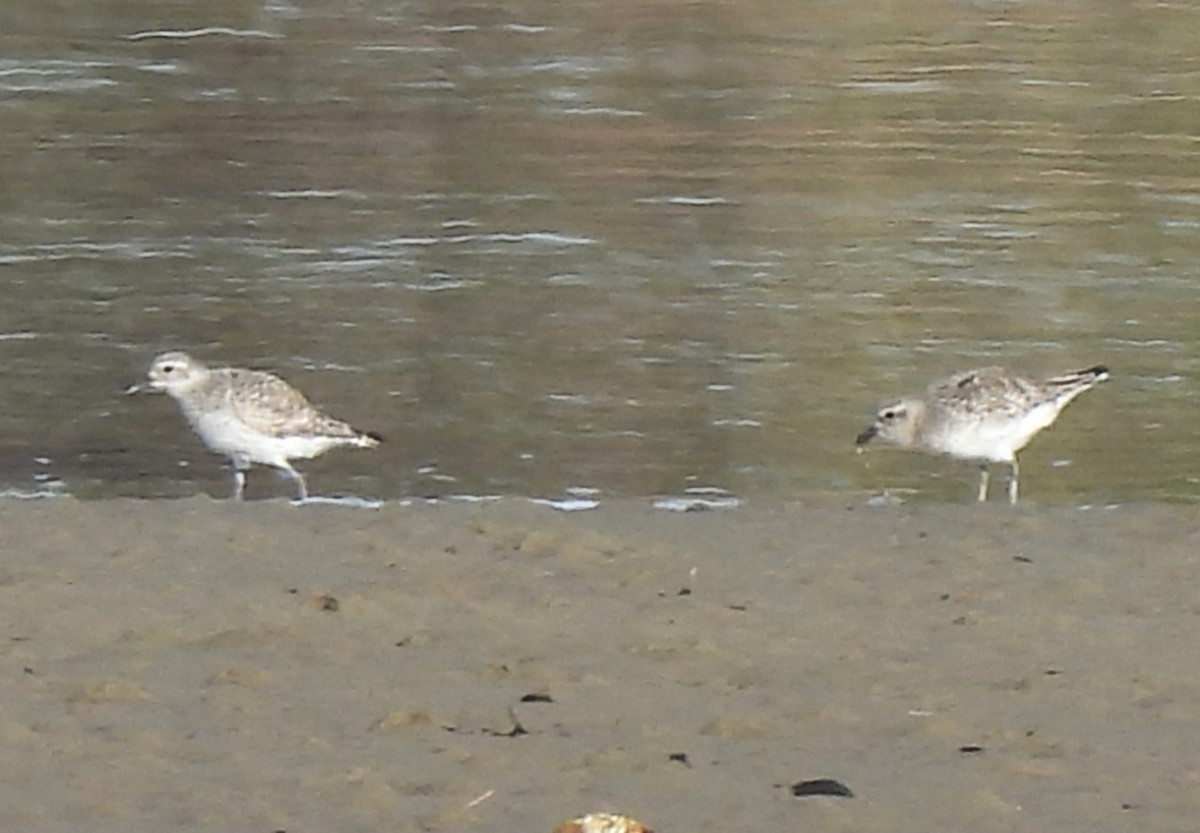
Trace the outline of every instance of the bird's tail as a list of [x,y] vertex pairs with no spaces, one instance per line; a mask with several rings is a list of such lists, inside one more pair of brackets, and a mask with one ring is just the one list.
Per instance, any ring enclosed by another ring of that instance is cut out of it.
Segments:
[[1106,366],[1098,365],[1086,369],[1068,373],[1046,380],[1046,386],[1052,398],[1064,405],[1072,400],[1077,396],[1109,378],[1109,372]]
[[352,442],[355,447],[366,448],[374,448],[384,441],[383,437],[372,432],[356,432],[355,436]]
[[1101,364],[1093,367],[1064,374],[1047,380],[1048,385],[1065,389],[1078,388],[1085,389],[1109,379],[1109,369]]

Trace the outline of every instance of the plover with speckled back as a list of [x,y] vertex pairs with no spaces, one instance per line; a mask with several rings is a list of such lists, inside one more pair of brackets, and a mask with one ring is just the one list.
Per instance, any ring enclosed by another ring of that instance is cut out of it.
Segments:
[[1107,368],[1100,365],[1087,369],[1049,377],[1028,377],[994,367],[963,372],[931,384],[923,394],[898,400],[880,408],[873,423],[856,437],[858,450],[875,438],[901,448],[949,455],[959,459],[981,461],[977,500],[987,500],[988,463],[1006,463],[1011,467],[1007,490],[1010,503],[1017,503],[1019,467],[1016,456],[1038,432],[1051,425],[1070,401],[1109,377]]
[[289,460],[313,458],[338,445],[372,449],[382,441],[377,435],[360,431],[317,410],[299,391],[278,377],[265,372],[232,367],[210,368],[185,353],[174,350],[155,357],[148,374],[148,388],[165,392],[176,400],[189,424],[208,448],[229,458],[234,472],[234,500],[243,499],[246,471],[254,463],[271,466],[287,474],[296,484],[300,502],[309,498],[304,477],[292,467]]

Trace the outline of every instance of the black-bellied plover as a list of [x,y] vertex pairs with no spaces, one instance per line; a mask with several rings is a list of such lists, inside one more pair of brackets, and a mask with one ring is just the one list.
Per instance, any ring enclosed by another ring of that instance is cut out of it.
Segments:
[[360,431],[317,410],[299,391],[273,374],[234,367],[210,368],[185,353],[173,350],[155,357],[148,374],[148,388],[165,392],[175,399],[190,425],[208,448],[231,459],[234,477],[234,499],[243,499],[246,470],[253,464],[262,464],[282,470],[295,481],[300,502],[308,498],[305,478],[291,466],[289,460],[312,458],[336,446],[375,447],[382,440],[376,435]]
[[994,367],[963,372],[931,384],[923,394],[901,399],[880,408],[874,422],[857,437],[858,450],[875,438],[902,448],[945,454],[961,459],[981,461],[978,500],[987,500],[988,463],[1006,463],[1011,467],[1007,493],[1010,503],[1017,503],[1019,467],[1016,456],[1038,432],[1052,424],[1068,403],[1109,376],[1106,366],[1095,367],[1050,377],[1027,377]]

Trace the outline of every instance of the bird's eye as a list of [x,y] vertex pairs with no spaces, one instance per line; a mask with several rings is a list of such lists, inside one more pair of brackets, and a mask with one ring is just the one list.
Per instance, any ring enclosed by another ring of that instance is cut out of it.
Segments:
[[889,409],[884,411],[881,415],[883,419],[887,420],[891,420],[895,418],[896,414],[894,410]]
[[161,369],[165,373],[169,374],[174,372],[177,366],[170,364],[166,364],[168,365],[163,365]]

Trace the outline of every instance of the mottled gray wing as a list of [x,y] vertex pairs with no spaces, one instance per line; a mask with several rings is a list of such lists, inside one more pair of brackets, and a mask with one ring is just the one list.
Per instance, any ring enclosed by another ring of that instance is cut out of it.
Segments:
[[1000,368],[991,367],[961,373],[936,383],[930,389],[930,395],[950,409],[963,413],[994,416],[1019,414],[1025,411],[1041,397],[1039,386],[1027,379],[1009,373]]
[[301,393],[283,380],[271,374],[259,371],[232,369],[230,373],[229,404],[238,418],[254,430],[272,437],[320,434],[334,436],[355,436],[354,430],[344,423],[326,416],[315,409]]

